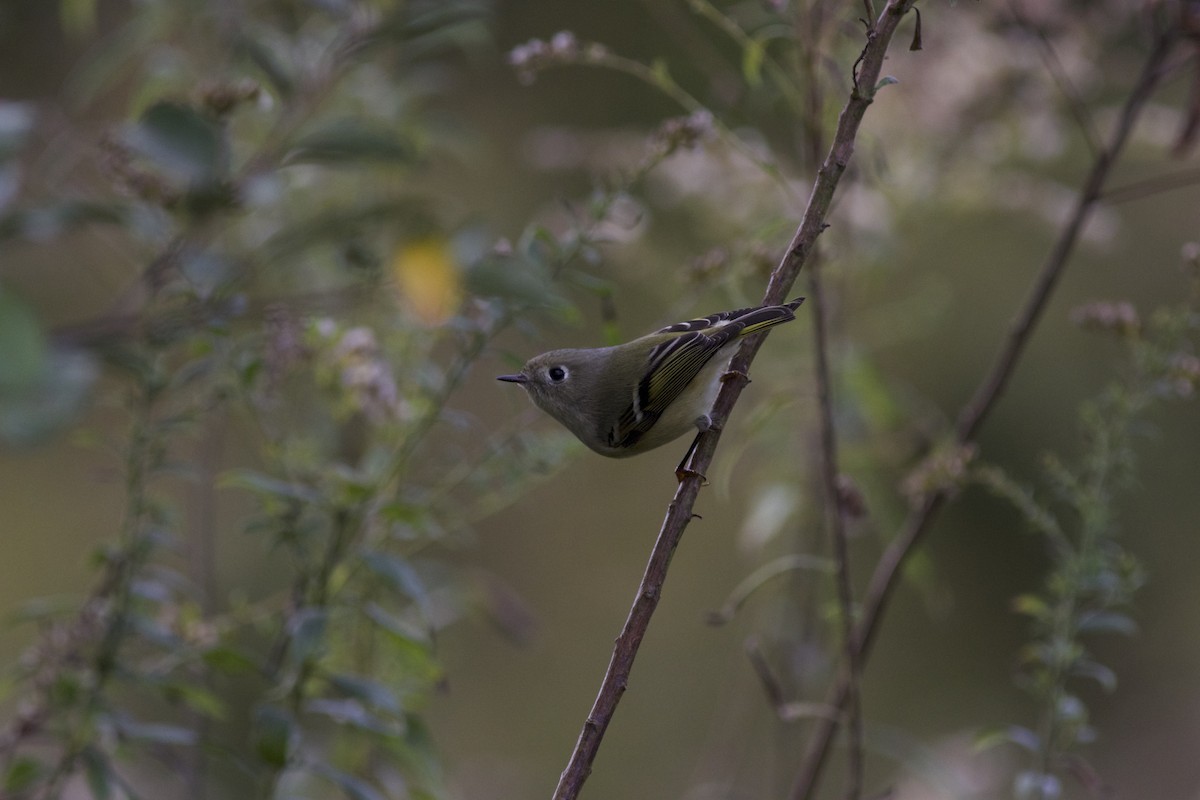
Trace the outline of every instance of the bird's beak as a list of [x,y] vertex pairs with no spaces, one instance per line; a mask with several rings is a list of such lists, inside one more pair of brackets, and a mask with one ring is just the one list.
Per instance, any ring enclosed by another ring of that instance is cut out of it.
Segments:
[[497,380],[516,383],[520,384],[524,384],[528,382],[529,378],[523,374],[519,373],[517,374],[497,376]]

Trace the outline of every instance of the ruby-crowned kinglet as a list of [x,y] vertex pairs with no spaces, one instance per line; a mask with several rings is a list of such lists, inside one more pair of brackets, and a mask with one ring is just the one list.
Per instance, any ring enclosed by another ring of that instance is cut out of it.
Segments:
[[555,418],[591,449],[604,456],[626,458],[666,444],[692,430],[707,430],[712,423],[708,415],[729,358],[743,337],[795,319],[794,312],[805,298],[798,298],[786,304],[733,310],[675,324],[622,345],[601,348],[553,350],[530,359],[518,374],[498,376],[498,380],[521,384],[537,406]]

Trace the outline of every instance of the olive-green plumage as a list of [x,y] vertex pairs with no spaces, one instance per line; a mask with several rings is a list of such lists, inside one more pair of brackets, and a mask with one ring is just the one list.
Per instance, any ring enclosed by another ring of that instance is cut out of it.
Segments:
[[657,447],[708,424],[708,415],[726,364],[743,337],[792,320],[803,298],[798,298],[786,304],[739,309],[672,325],[625,344],[602,348],[553,350],[530,359],[519,373],[497,379],[521,384],[538,407],[555,418],[591,449],[610,458],[635,455]]

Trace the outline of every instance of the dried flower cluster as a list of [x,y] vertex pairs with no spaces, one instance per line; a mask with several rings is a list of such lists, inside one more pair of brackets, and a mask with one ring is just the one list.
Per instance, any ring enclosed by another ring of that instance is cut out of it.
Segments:
[[607,48],[597,43],[580,43],[571,31],[559,31],[547,41],[535,38],[515,47],[508,53],[508,63],[516,70],[519,80],[524,84],[531,84],[539,71],[552,66],[579,63],[593,63],[603,60],[608,54]]
[[1075,308],[1070,315],[1071,320],[1080,327],[1110,331],[1123,336],[1135,335],[1142,329],[1142,323],[1136,310],[1127,300],[1117,302],[1094,302]]

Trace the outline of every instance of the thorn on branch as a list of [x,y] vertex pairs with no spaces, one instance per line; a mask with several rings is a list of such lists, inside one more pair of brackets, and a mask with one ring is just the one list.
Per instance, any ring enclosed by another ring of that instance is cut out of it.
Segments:
[[923,49],[922,42],[922,33],[921,16],[919,8],[915,7],[911,8],[916,15],[916,24],[913,38],[909,50],[912,51],[919,51]]

